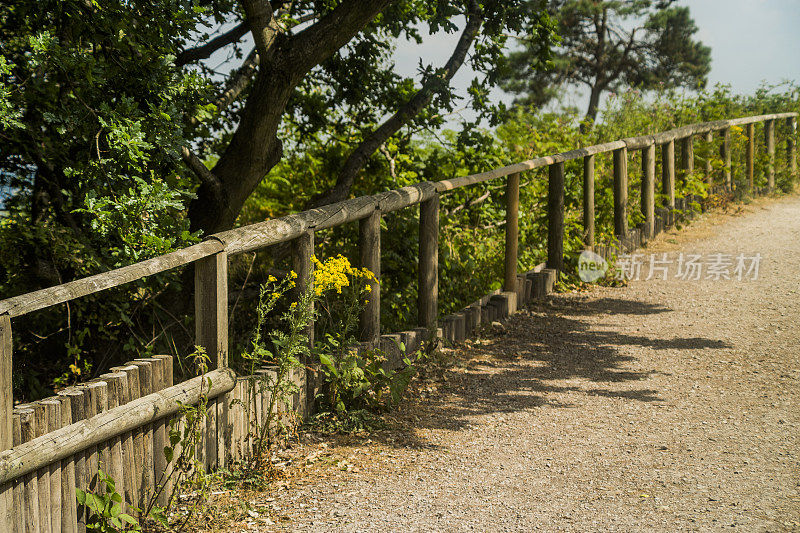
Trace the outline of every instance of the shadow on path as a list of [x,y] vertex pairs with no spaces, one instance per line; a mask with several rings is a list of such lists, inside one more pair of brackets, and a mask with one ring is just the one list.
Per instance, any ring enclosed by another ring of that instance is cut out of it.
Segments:
[[[592,329],[598,326],[614,328],[613,317],[623,315],[648,315],[671,312],[670,308],[654,304],[610,298],[599,299],[556,297],[546,303],[515,315],[498,328],[487,329],[480,336],[481,342],[458,350],[456,368],[432,379],[419,381],[407,394],[410,398],[397,415],[402,421],[401,439],[395,434],[387,444],[406,447],[429,447],[416,429],[442,429],[457,431],[470,425],[472,416],[511,413],[543,406],[554,408],[579,408],[581,405],[556,403],[546,396],[552,393],[581,391],[585,394],[643,402],[663,402],[657,390],[649,388],[615,390],[614,384],[645,380],[655,372],[630,370],[636,358],[620,353],[620,346],[638,346],[658,350],[724,349],[732,347],[720,340],[695,337],[667,339]],[[606,323],[591,323],[586,318],[606,315],[613,319]],[[565,380],[580,379],[582,386],[564,385]],[[421,398],[430,388],[438,389],[428,398]],[[599,386],[586,388],[585,380]]]

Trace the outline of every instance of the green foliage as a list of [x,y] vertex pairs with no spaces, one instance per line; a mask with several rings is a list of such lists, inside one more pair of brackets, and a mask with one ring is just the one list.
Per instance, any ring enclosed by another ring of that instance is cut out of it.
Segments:
[[[484,171],[515,162],[621,138],[658,132],[693,123],[749,115],[800,110],[800,90],[792,83],[763,87],[750,96],[735,95],[724,84],[690,95],[671,90],[644,93],[634,89],[610,96],[594,128],[581,132],[581,115],[572,109],[548,112],[518,108],[509,113],[505,122],[493,130],[474,130],[468,143],[459,141],[464,135],[449,130],[438,136],[428,135],[394,148],[394,175],[387,160],[367,170],[365,180],[375,180],[375,189],[389,189],[420,180],[436,181]],[[439,311],[442,315],[454,312],[501,285],[504,243],[504,183],[499,180],[451,192],[441,198],[439,261]],[[417,210],[408,209],[385,216],[382,237],[381,312],[384,332],[400,331],[416,326],[416,290],[418,237]],[[546,259],[547,226],[546,222],[547,170],[543,169],[523,174],[520,195],[520,220],[519,271],[529,270]],[[565,163],[565,250],[567,267],[574,266],[583,247],[582,202],[582,160]],[[609,243],[613,237],[613,166],[610,154],[595,157],[596,243]],[[703,170],[706,159],[711,161],[715,183],[723,184],[723,163],[719,154],[719,134],[710,144],[698,136],[695,140],[695,172],[684,181],[678,178],[676,196],[708,195]],[[317,247],[320,255],[343,253],[355,257],[357,241],[356,229],[344,227],[319,234]],[[641,166],[639,152],[629,153],[629,227],[634,227],[643,221],[640,205]],[[733,185],[741,192],[745,187],[744,164],[745,130],[732,127],[731,138]],[[786,169],[785,123],[776,123],[776,184],[780,190],[790,191],[795,182]],[[765,185],[766,162],[761,125],[756,131],[756,185]],[[290,181],[300,190],[303,186],[293,169],[303,169],[306,159],[288,157],[285,171],[276,169],[276,177]],[[657,178],[657,202],[662,202],[660,174]],[[661,150],[657,150],[657,168],[661,169]],[[578,279],[567,278],[564,283],[575,284]]]
[[[402,180],[417,181],[405,151],[416,131],[439,128],[459,107],[470,107],[479,119],[497,120],[503,109],[487,97],[496,80],[508,34],[519,31],[524,24],[540,28],[543,43],[553,37],[545,14],[530,16],[521,0],[476,2],[403,0],[392,2],[369,23],[329,29],[347,37],[339,50],[320,50],[307,67],[261,60],[257,69],[240,69],[241,59],[256,57],[244,30],[211,61],[201,48],[232,27],[247,27],[240,2],[173,0],[132,3],[116,0],[104,2],[11,0],[0,5],[0,185],[7,194],[0,234],[0,292],[5,298],[144,260],[198,241],[199,218],[219,207],[239,212],[238,201],[252,192],[241,176],[250,173],[259,192],[238,221],[243,224],[299,209],[315,194],[328,190],[346,157],[379,123],[424,86],[430,89],[431,103],[406,122],[406,127],[369,158],[366,178],[353,192],[376,192],[384,184],[370,177],[388,158],[406,166]],[[31,400],[73,378],[63,370],[82,361],[99,369],[149,349],[181,356],[191,348],[190,295],[178,273],[167,273],[80,301],[58,309],[19,319],[15,327],[15,394]],[[440,76],[444,65],[421,63],[415,76],[398,75],[391,56],[398,41],[421,42],[423,29],[435,34],[455,34],[460,16],[479,10],[483,24],[466,60],[477,73],[463,102]],[[248,96],[275,83],[255,83],[258,71],[263,79],[291,80],[269,107],[277,110],[265,132],[241,138],[260,137],[254,152],[234,158],[231,180],[219,178],[219,203],[209,202],[208,189],[215,189],[201,169],[222,160],[236,133],[265,118],[263,112],[247,108]],[[280,32],[277,58],[289,57],[294,37],[335,10],[345,11],[359,2],[340,0],[328,2],[286,2],[274,5]],[[263,165],[264,154],[256,153],[266,142],[292,157],[303,157],[305,165],[287,166],[259,185],[274,163]],[[187,166],[186,149],[200,156]],[[45,365],[36,354],[50,353]],[[80,341],[78,331],[89,331]]]
[[[318,297],[320,342],[314,347],[320,362],[324,385],[322,394],[319,398],[323,418],[331,414],[340,418],[347,418],[349,411],[364,410],[378,411],[390,408],[397,403],[416,371],[410,359],[404,358],[402,369],[396,370],[388,367],[386,354],[376,349],[357,349],[358,340],[355,335],[359,315],[368,301],[374,285],[374,275],[366,269],[354,269],[346,258],[340,255],[323,262],[315,258],[314,291]],[[397,346],[401,353],[405,351],[403,346]]]
[[80,489],[76,489],[78,504],[85,507],[89,513],[86,525],[87,529],[104,533],[114,533],[122,531],[142,531],[137,519],[126,513],[122,512],[123,498],[116,489],[115,482],[101,470],[97,474],[98,484],[103,490],[97,493],[87,492]]
[[[242,359],[246,362],[249,379],[244,408],[250,421],[248,433],[254,443],[243,474],[244,479],[261,480],[271,467],[270,457],[276,441],[287,433],[288,427],[293,421],[285,419],[281,414],[291,412],[290,405],[291,396],[299,389],[291,379],[293,370],[303,367],[302,361],[310,354],[306,329],[313,317],[314,290],[305,291],[281,316],[280,321],[285,329],[277,328],[265,335],[268,316],[281,298],[295,286],[296,273],[292,272],[280,281],[273,277],[261,286],[257,311],[257,322],[250,343],[250,349],[241,354]],[[261,417],[253,416],[258,407],[258,396],[269,399],[269,404],[263,408],[267,415]]]
[[[332,355],[321,353],[319,357],[322,365],[321,369],[327,386],[327,392],[322,399],[323,403],[332,406],[338,416],[343,416],[353,410],[368,410],[375,411],[392,407],[397,404],[417,370],[409,358],[403,358],[403,367],[399,370],[386,369],[387,356],[378,350],[367,350],[361,354],[353,348],[343,353],[337,351]],[[398,350],[404,351],[404,347],[399,345]],[[330,340],[327,345],[335,347]],[[323,412],[324,417],[328,412]]]
[[[210,96],[209,83],[195,71],[181,71],[174,67],[174,55],[210,10],[183,0],[139,3],[133,9],[129,2],[13,1],[0,5],[0,183],[10,196],[4,199],[6,214],[0,226],[0,294],[9,297],[147,259],[196,242],[185,216],[185,204],[193,197],[195,185],[179,163],[181,146],[187,142],[189,122],[204,113]],[[70,381],[74,375],[61,373],[72,364],[82,370],[140,355],[148,346],[170,352],[174,335],[158,325],[184,326],[151,303],[156,295],[180,289],[174,272],[153,277],[104,294],[20,319],[15,326],[15,395],[31,399],[47,394],[55,377],[56,386]]]

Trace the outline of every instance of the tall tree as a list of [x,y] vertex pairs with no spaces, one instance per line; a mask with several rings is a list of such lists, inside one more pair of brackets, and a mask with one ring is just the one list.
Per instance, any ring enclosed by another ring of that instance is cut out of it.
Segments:
[[548,10],[557,23],[561,41],[555,50],[551,64],[547,67],[537,60],[540,44],[530,33],[521,37],[522,49],[511,52],[502,85],[506,91],[519,95],[518,103],[540,106],[554,98],[563,87],[584,85],[590,91],[586,118],[595,121],[602,93],[626,86],[649,89],[660,86],[699,89],[705,86],[710,68],[710,49],[695,39],[697,28],[687,7],[674,6],[675,0],[549,0]]
[[[373,152],[402,127],[436,127],[457,101],[450,82],[455,71],[468,61],[484,78],[471,87],[471,104],[488,114],[492,107],[486,99],[507,34],[519,31],[524,21],[523,0],[270,0],[10,0],[0,4],[0,184],[12,192],[4,202],[8,212],[0,227],[0,295],[10,296],[134,262],[189,244],[204,235],[232,227],[249,197],[287,150],[303,150],[308,140],[343,139],[348,151],[322,185],[309,187],[314,192],[334,191],[340,169],[344,185],[351,184]],[[16,339],[20,355],[36,343],[47,342],[50,353],[81,353],[80,344],[100,352],[103,359],[148,343],[164,331],[159,320],[182,326],[180,312],[154,316],[140,311],[159,296],[171,302],[177,277],[161,276],[102,299],[90,310],[84,301],[71,305],[68,325],[53,337],[47,331],[61,328],[60,315],[33,317]],[[446,65],[420,65],[421,80],[399,75],[391,59],[393,47],[403,39],[420,40],[423,27],[431,33],[463,31]],[[101,328],[107,343],[103,346],[89,340]],[[328,202],[348,194],[347,186],[336,188]]]

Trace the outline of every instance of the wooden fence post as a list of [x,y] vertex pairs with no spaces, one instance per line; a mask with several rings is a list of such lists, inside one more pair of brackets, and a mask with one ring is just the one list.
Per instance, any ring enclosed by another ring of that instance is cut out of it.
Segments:
[[[40,523],[38,481],[36,477],[36,472],[28,473],[24,478],[24,483],[23,508],[16,511],[24,515],[25,519],[25,533],[39,533],[41,529]],[[31,407],[21,411],[21,442],[27,442],[36,438],[35,412]]]
[[[85,419],[84,406],[84,391],[78,387],[71,387],[57,393],[69,400],[71,422],[75,423]],[[88,485],[86,473],[85,458],[86,453],[82,452],[74,456],[72,469],[73,482],[67,485],[73,489],[78,488],[85,491]],[[77,531],[81,533],[85,532],[85,518],[78,515],[76,506],[75,511],[75,520],[77,524]],[[75,497],[74,492],[70,496],[62,495],[62,499],[68,496],[75,504]],[[68,465],[68,472],[70,468]]]
[[[13,349],[12,340],[11,320],[9,314],[0,315],[0,452],[13,447],[13,428],[12,424],[13,412],[12,389],[12,353]],[[14,514],[13,503],[13,487],[11,483],[0,486],[0,531],[13,531]]]
[[[137,479],[136,479],[139,502],[144,505],[155,492],[154,469],[154,458],[156,453],[163,454],[163,447],[159,450],[154,449],[153,442],[153,424],[147,424],[140,432],[142,460],[137,470]],[[153,364],[157,360],[136,360],[126,363],[138,367],[139,389],[139,398],[157,391],[154,387]]]
[[713,185],[712,164],[711,154],[712,154],[713,133],[710,131],[705,134],[705,156],[704,173],[705,181],[709,188]]
[[627,156],[627,148],[624,147],[613,151],[614,173],[614,187],[613,191],[614,199],[614,232],[620,239],[627,237],[627,211],[628,189]]
[[[173,489],[173,480],[169,473],[174,466],[167,462],[166,457],[163,453],[164,447],[169,444],[169,423],[167,419],[162,419],[154,424],[153,435],[153,448],[161,453],[155,453],[154,462],[154,479],[157,485],[157,490],[161,490],[157,500],[158,505],[166,506]],[[172,356],[154,356],[153,373],[154,390],[160,390],[173,386]]]
[[768,156],[767,173],[767,187],[770,192],[774,189],[775,169],[775,149],[774,120],[767,120],[764,127],[765,143]]
[[655,144],[652,144],[642,150],[642,163],[641,206],[642,212],[645,218],[645,232],[647,240],[654,238],[654,213],[655,207],[654,202],[655,186],[654,188],[655,174]]
[[694,153],[693,136],[689,135],[681,140],[681,183],[685,185],[689,176],[694,170]]
[[[75,455],[61,460],[62,469],[61,476],[61,495],[62,509],[60,529],[61,533],[77,533],[78,527],[77,510],[76,489]],[[72,415],[71,399],[65,395],[58,395],[57,397],[60,408],[61,423],[59,429],[73,424]]]
[[788,131],[787,134],[787,162],[789,171],[791,175],[795,174],[797,170],[796,143],[795,139],[796,127],[796,117],[791,117],[786,119],[786,123]]
[[378,281],[372,281],[368,300],[361,314],[361,340],[366,342],[377,343],[380,336],[380,228],[381,211],[377,209],[368,216],[359,221],[359,248],[361,260],[361,266],[370,270]]
[[724,129],[723,141],[720,147],[720,153],[724,166],[724,181],[726,189],[730,191],[733,187],[731,161],[730,138],[730,127]]
[[[49,464],[49,498],[50,526],[53,533],[61,530],[62,522],[62,505],[61,496],[62,474],[61,461],[54,461]],[[43,406],[46,413],[47,423],[46,434],[61,428],[61,404],[56,400],[49,398],[38,402]],[[122,483],[122,476],[114,479]]]
[[590,250],[594,250],[595,226],[594,182],[594,155],[589,155],[584,157],[583,164],[583,215],[584,237],[584,244],[586,249]]
[[549,165],[548,194],[548,249],[547,268],[563,271],[563,254],[565,179],[563,161]]
[[436,326],[438,310],[438,244],[439,222],[439,193],[420,204],[419,227],[418,285],[418,326],[430,329]]
[[504,290],[510,292],[516,292],[517,284],[518,235],[519,235],[518,221],[519,193],[520,173],[515,173],[507,176],[505,197],[506,203],[505,257],[504,282]]
[[[308,231],[292,242],[293,267],[297,275],[295,295],[298,299],[308,291],[313,289],[314,282],[313,277],[314,265],[311,258],[314,254],[314,231]],[[312,412],[314,400],[316,393],[316,369],[311,358],[307,357],[303,361],[305,367],[305,378],[304,385],[305,391],[301,391],[301,404],[299,414],[304,418]],[[310,304],[311,319],[304,332],[308,339],[308,346],[313,349],[314,343],[314,305],[312,300]]]
[[747,133],[746,156],[746,176],[748,189],[752,194],[754,186],[754,157],[755,135],[755,127],[754,123],[747,124]]
[[[211,256],[198,260],[195,264],[195,344],[204,347],[210,359],[209,367],[212,369],[228,367],[228,276],[227,271],[228,261],[226,251],[221,251]],[[227,394],[218,401],[209,399],[206,426],[205,453],[207,468],[224,467],[226,463],[226,449],[219,449],[228,425],[227,414],[231,395]]]
[[671,211],[675,209],[675,170],[674,147],[674,142],[672,140],[662,145],[662,192],[665,197],[665,207]]

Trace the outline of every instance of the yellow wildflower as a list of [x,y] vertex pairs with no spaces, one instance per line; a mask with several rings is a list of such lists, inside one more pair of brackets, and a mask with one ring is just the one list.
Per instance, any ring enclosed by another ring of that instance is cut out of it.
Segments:
[[81,373],[81,371],[79,367],[78,367],[74,364],[70,364],[69,367],[72,373],[76,375],[80,375]]

